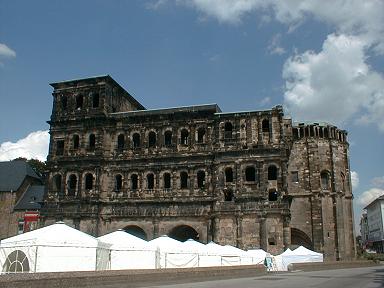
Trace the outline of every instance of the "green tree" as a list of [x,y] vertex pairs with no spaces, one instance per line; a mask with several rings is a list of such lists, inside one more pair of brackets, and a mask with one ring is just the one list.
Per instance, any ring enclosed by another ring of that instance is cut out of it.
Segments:
[[34,171],[40,176],[42,177],[44,174],[46,170],[46,162],[43,162],[37,159],[27,159],[23,157],[19,157],[13,160],[14,161],[23,161],[29,164]]

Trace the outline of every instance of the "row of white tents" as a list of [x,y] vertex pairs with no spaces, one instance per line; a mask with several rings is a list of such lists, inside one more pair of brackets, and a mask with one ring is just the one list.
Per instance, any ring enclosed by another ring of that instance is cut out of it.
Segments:
[[[192,240],[181,242],[163,235],[150,241],[143,240],[123,231],[118,231],[96,238],[59,222],[30,232],[5,239],[0,242],[0,265],[2,273],[25,272],[49,272],[135,269],[183,268],[263,264],[267,254],[263,249],[258,249],[245,251],[229,245],[223,246],[212,242],[205,244]],[[274,256],[274,261],[277,270],[285,271],[290,263],[294,263],[298,261],[311,262],[323,262],[322,254],[317,253],[301,247],[293,251],[289,250],[278,256]]]

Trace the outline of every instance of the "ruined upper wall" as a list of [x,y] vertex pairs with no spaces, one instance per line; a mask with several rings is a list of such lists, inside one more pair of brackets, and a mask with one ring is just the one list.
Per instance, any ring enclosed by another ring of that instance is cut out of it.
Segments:
[[143,110],[146,108],[142,105],[126,91],[114,80],[109,75],[103,76],[58,82],[49,84],[54,88],[53,94],[53,107],[51,121],[72,120],[97,116],[105,116],[109,113],[115,112],[126,111]]

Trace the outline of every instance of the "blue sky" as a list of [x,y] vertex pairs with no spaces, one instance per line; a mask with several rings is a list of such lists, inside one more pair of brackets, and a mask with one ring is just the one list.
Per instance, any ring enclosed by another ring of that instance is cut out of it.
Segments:
[[383,145],[384,141],[384,10],[384,2],[380,0],[336,0],[325,4],[321,1],[203,0],[57,1],[0,1],[0,160],[7,160],[18,156],[43,157],[46,152],[48,121],[52,110],[51,82],[90,76],[109,74],[147,108],[173,107],[183,105],[217,103],[223,111],[261,110],[281,103],[294,120],[313,120],[331,122],[349,131],[351,168],[354,173],[355,214],[357,219],[363,205],[384,193]]

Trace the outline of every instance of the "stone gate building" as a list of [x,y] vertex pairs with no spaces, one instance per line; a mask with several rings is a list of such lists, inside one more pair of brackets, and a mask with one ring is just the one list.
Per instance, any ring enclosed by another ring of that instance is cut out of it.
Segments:
[[292,123],[291,119],[285,118],[281,105],[265,111],[222,113],[217,104],[147,110],[108,75],[92,78],[53,83],[53,108],[50,122],[50,133],[48,191],[41,217],[46,225],[60,219],[85,232],[98,236],[121,228],[148,240],[164,234],[182,240],[193,238],[205,243],[213,241],[246,249],[260,247],[273,253],[278,253],[291,246],[302,245],[323,253],[327,259],[351,259],[355,254],[352,202],[347,133],[331,125],[323,123]]

